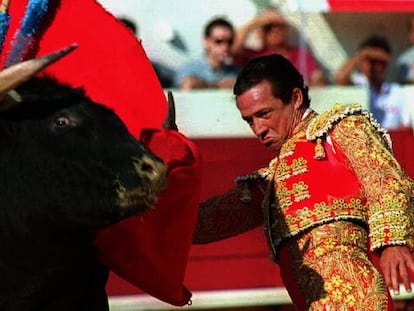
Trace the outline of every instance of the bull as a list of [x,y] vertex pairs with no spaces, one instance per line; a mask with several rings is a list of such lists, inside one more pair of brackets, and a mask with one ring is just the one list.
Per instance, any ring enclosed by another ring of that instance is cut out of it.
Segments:
[[[158,193],[165,189],[166,167],[160,159],[151,153],[129,133],[126,127],[113,111],[87,98],[83,92],[61,84],[49,78],[31,77],[45,66],[68,51],[29,61],[8,68],[0,73],[0,255],[0,311],[60,310],[108,310],[105,288],[107,270],[98,260],[93,243],[95,231],[134,214],[143,212],[155,203]],[[22,79],[26,81],[19,86]]]

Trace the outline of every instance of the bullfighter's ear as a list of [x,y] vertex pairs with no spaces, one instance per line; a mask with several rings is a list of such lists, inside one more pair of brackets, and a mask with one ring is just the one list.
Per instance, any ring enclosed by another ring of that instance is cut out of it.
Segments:
[[178,132],[178,128],[176,124],[175,101],[174,103],[174,100],[173,95],[171,91],[168,91],[167,96],[168,94],[168,107],[167,116],[163,124],[163,128],[168,129],[177,130]]
[[7,110],[14,103],[19,103],[19,96],[13,89],[15,88],[32,77],[43,69],[55,62],[75,49],[78,45],[74,44],[70,46],[53,53],[46,55],[42,57],[21,62],[10,66],[0,72],[0,111]]

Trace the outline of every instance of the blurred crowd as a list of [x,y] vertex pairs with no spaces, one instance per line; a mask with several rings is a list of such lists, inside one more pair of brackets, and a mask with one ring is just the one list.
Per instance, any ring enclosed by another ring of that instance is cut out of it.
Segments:
[[[410,102],[402,85],[414,84],[414,15],[410,22],[407,33],[407,39],[412,46],[400,55],[393,55],[392,47],[389,40],[383,35],[374,34],[362,40],[354,54],[335,72],[328,76],[309,46],[292,46],[290,38],[292,27],[285,18],[275,7],[269,6],[252,19],[240,27],[235,29],[232,22],[222,17],[216,17],[207,22],[203,29],[202,43],[204,52],[198,59],[194,59],[183,65],[175,71],[169,70],[154,62],[154,67],[164,88],[177,88],[182,90],[203,89],[231,89],[240,70],[249,60],[255,57],[276,53],[282,55],[291,61],[302,74],[307,85],[311,87],[318,87],[330,85],[355,85],[368,88],[369,110],[383,127],[390,130],[413,127],[414,103]],[[390,65],[395,65],[398,75],[394,82],[387,79]],[[393,59],[397,60],[395,64],[391,63]],[[253,45],[250,38],[254,38]]]

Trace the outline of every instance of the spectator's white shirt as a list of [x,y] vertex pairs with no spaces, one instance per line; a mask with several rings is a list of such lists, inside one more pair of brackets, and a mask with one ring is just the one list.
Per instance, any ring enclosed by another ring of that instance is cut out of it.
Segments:
[[382,127],[388,130],[393,130],[405,126],[407,127],[412,126],[412,119],[414,108],[414,103],[409,101],[404,88],[399,85],[400,84],[385,81],[382,85],[379,93],[369,86],[369,83],[367,79],[364,75],[356,73],[351,78],[353,85],[364,86],[369,89],[369,98],[373,100],[373,105],[385,112],[384,119],[380,122]]

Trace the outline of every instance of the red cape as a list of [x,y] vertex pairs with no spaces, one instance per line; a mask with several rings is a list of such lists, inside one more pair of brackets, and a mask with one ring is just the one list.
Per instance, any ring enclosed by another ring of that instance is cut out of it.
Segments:
[[[126,28],[112,15],[103,9],[101,5],[92,0],[50,0],[48,12],[41,31],[37,33],[35,43],[26,58],[45,55],[77,42],[78,47],[74,52],[47,68],[44,72],[60,81],[75,87],[82,87],[90,98],[113,109],[125,123],[133,136],[140,137],[142,129],[149,128],[159,129],[165,117],[167,108],[165,95],[141,44],[130,30]],[[133,284],[155,297],[174,305],[184,305],[192,295],[183,284],[184,275],[195,223],[195,218],[199,195],[200,161],[197,150],[187,138],[177,132],[160,130],[146,136],[146,142],[169,166],[169,189],[161,195],[159,201],[149,213],[131,218],[99,232],[97,238],[97,247],[102,258],[109,268]],[[19,26],[26,8],[28,0],[10,1],[10,27],[6,35],[3,52],[0,58],[0,65],[4,64],[10,45]]]
[[[83,87],[90,98],[114,109],[115,111],[127,125],[132,134],[138,137],[142,128],[160,128],[166,114],[166,98],[152,66],[141,44],[130,30],[119,23],[116,18],[95,1],[91,0],[67,0],[63,1],[49,0],[49,10],[41,30],[36,36],[35,46],[27,57],[40,56],[56,51],[73,43],[78,43],[79,47],[69,55],[47,68],[44,73],[54,76],[60,81],[67,83],[74,87]],[[10,27],[7,33],[0,64],[4,63],[14,37],[26,10],[27,0],[10,1],[9,13],[10,17]]]
[[191,297],[191,293],[183,285],[188,256],[192,242],[192,235],[197,216],[197,209],[199,201],[201,180],[201,166],[198,152],[194,145],[178,132],[172,131],[151,131],[146,134],[145,143],[150,149],[167,163],[169,169],[167,190],[159,196],[159,201],[150,212],[127,219],[98,233],[96,242],[104,262],[117,274],[148,293],[157,298],[174,305],[185,305]]

